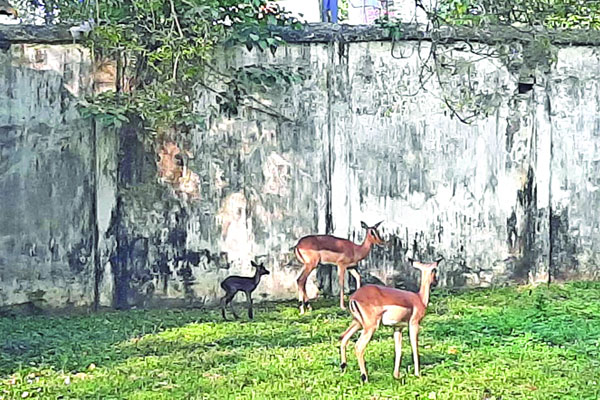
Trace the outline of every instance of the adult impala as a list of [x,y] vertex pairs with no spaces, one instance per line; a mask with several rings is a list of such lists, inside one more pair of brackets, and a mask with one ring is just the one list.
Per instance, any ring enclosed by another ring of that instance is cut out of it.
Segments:
[[410,339],[414,363],[414,371],[416,376],[420,376],[418,348],[418,335],[420,323],[425,314],[426,309],[429,302],[430,287],[437,285],[437,269],[440,259],[433,263],[421,263],[409,259],[411,265],[421,271],[421,280],[420,289],[418,293],[375,285],[366,285],[355,292],[349,299],[350,312],[354,318],[348,329],[342,334],[340,347],[342,372],[346,367],[346,347],[351,337],[362,327],[361,335],[356,344],[356,353],[363,383],[368,380],[364,357],[365,350],[373,334],[380,324],[395,327],[394,333],[395,349],[394,377],[398,379],[401,360],[402,334],[403,324],[408,322]]
[[[336,237],[329,235],[312,235],[301,238],[295,247],[295,254],[297,258],[303,265],[303,270],[297,280],[299,292],[300,310],[301,315],[305,312],[305,307],[309,307],[308,301],[309,301],[306,291],[306,282],[309,275],[320,264],[337,264],[340,290],[340,307],[345,310],[344,299],[344,282],[345,272],[349,267],[356,266],[358,262],[364,259],[369,253],[373,244],[381,244],[383,242],[377,230],[382,221],[370,227],[361,221],[361,227],[366,229],[366,237],[361,245],[357,245],[349,240]],[[354,268],[348,271],[355,277],[357,284],[357,288],[360,288],[360,275]]]

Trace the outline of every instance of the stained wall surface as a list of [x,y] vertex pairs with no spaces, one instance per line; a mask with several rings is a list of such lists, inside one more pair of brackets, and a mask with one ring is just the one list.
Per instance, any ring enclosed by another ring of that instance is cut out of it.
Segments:
[[[452,287],[475,286],[554,279],[597,279],[600,235],[596,213],[600,202],[597,174],[599,161],[598,82],[600,62],[596,48],[582,46],[558,49],[558,62],[529,89],[519,91],[519,75],[496,59],[475,61],[468,83],[486,94],[483,105],[491,111],[467,126],[454,116],[442,102],[449,86],[459,94],[466,75],[459,72],[427,81],[419,91],[419,76],[427,45],[412,42],[292,43],[272,55],[240,50],[224,52],[217,62],[222,70],[252,65],[285,68],[303,76],[299,82],[256,94],[238,116],[212,119],[207,130],[199,128],[190,135],[150,144],[139,132],[127,127],[118,132],[95,129],[76,112],[74,102],[91,88],[88,54],[78,46],[15,46],[1,56],[0,107],[0,307],[28,304],[42,307],[99,306],[118,307],[212,303],[223,294],[218,282],[230,274],[251,275],[250,260],[263,261],[271,273],[258,285],[256,299],[294,298],[300,267],[291,250],[302,235],[328,233],[360,242],[364,237],[360,222],[379,223],[387,245],[375,248],[358,268],[365,281],[414,289],[417,277],[407,264],[407,257],[430,260],[442,257],[441,284]],[[322,266],[309,283],[309,293],[338,291],[335,269]],[[198,96],[198,107],[206,107],[215,100],[207,92]],[[454,57],[470,57],[457,51]]]
[[95,184],[93,171],[95,146],[90,122],[83,119],[76,109],[77,100],[89,91],[91,84],[89,53],[79,46],[12,45],[10,50],[0,52],[0,306],[20,305],[26,308],[41,308],[58,306],[62,308],[86,306],[94,302],[94,279],[93,258],[95,251],[96,204],[94,200]]

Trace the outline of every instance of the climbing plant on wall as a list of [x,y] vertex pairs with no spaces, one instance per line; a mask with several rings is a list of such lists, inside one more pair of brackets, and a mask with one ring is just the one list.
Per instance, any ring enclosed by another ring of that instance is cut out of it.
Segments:
[[[552,38],[565,31],[590,30],[600,29],[600,2],[576,0],[517,0],[509,2],[498,0],[441,0],[437,1],[415,0],[415,11],[425,16],[428,23],[425,28],[428,41],[421,41],[416,52],[421,66],[418,78],[419,90],[434,81],[440,87],[441,99],[449,112],[463,122],[470,123],[483,116],[491,115],[505,100],[520,92],[521,87],[531,87],[537,77],[548,73],[556,61],[557,49],[552,43]],[[497,62],[511,72],[522,85],[516,85],[519,89],[511,94],[507,88],[485,81],[475,75],[481,69],[473,67],[480,62]],[[400,22],[383,17],[379,23],[393,40],[401,39],[404,28]],[[394,46],[393,56],[406,57]]]
[[[274,110],[268,110],[250,93],[275,85],[284,85],[298,77],[292,71],[252,67],[229,70],[215,62],[215,49],[242,45],[251,50],[274,53],[282,43],[282,39],[271,31],[269,27],[287,25],[298,29],[299,23],[276,5],[262,0],[18,0],[20,8],[28,9],[30,16],[34,15],[48,23],[68,23],[75,26],[84,21],[93,21],[94,27],[84,42],[91,48],[97,66],[101,66],[102,60],[108,60],[116,71],[116,90],[108,90],[82,102],[84,113],[95,116],[100,123],[119,127],[124,123],[137,122],[150,132],[166,130],[186,131],[202,123],[211,112],[230,115],[237,113],[240,105],[246,102],[255,102],[255,108],[274,114]],[[199,91],[208,91],[214,95],[215,102],[200,110],[195,100]]]
[[516,27],[545,27],[553,29],[559,28],[564,29],[600,29],[600,2],[584,0],[516,0],[509,2],[497,0],[446,0],[440,2],[435,17],[439,18],[449,24],[457,24],[474,26],[495,25],[510,25]]

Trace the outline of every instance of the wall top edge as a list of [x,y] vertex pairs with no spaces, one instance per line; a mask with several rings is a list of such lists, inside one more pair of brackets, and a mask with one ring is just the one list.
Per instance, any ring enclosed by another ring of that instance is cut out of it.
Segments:
[[[492,26],[485,28],[473,28],[461,26],[453,27],[447,26],[427,31],[426,26],[422,24],[414,24],[404,23],[398,25],[401,33],[399,41],[430,41],[434,40],[439,43],[472,42],[495,44],[510,41],[529,42],[537,38],[546,37],[555,45],[587,46],[595,46],[600,45],[600,31],[574,30],[557,30],[527,29],[508,26]],[[295,30],[284,27],[273,28],[283,39],[290,43],[358,42],[381,41],[392,41],[392,36],[390,30],[376,25],[355,25],[324,23],[311,23],[305,24],[303,30]]]
[[[434,40],[438,43],[473,42],[493,44],[504,43],[509,41],[528,42],[543,36],[556,45],[585,46],[600,46],[600,31],[570,30],[549,30],[533,29],[528,30],[509,26],[493,26],[485,28],[453,27],[444,27],[426,32],[425,26],[420,24],[400,24],[401,38],[396,41],[430,41]],[[324,23],[310,23],[304,25],[303,29],[297,30],[286,27],[272,27],[273,31],[289,43],[372,42],[392,40],[391,32],[387,29],[374,25],[355,25]],[[70,25],[0,25],[0,49],[2,44],[30,43],[35,44],[67,44],[79,42],[73,38],[69,30]]]

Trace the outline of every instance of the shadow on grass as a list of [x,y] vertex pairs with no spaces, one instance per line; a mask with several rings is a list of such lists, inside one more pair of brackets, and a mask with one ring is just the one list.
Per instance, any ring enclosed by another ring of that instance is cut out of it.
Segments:
[[[212,351],[245,350],[305,347],[326,342],[337,348],[339,336],[352,320],[347,312],[338,308],[336,299],[320,299],[312,303],[315,310],[300,317],[295,302],[260,303],[255,306],[255,321],[223,322],[218,310],[166,310],[111,312],[88,316],[3,318],[0,325],[0,376],[5,377],[21,369],[34,368],[48,368],[67,371],[80,371],[92,364],[109,367],[134,359],[150,356],[161,357],[175,354],[183,356]],[[528,334],[537,342],[553,346],[565,346],[578,352],[585,358],[600,357],[598,343],[600,335],[600,306],[590,301],[590,286],[572,286],[569,291],[536,289],[532,295],[517,292],[513,289],[495,291],[436,295],[430,307],[431,311],[423,323],[425,329],[421,337],[421,344],[445,342],[459,344],[466,348],[502,345],[502,339],[519,337]],[[420,347],[422,365],[430,365],[458,359],[455,355],[442,353]],[[392,330],[381,327],[375,337],[375,341],[391,341]],[[239,362],[239,358],[227,360],[231,364]],[[587,290],[587,299],[580,291]],[[591,287],[600,289],[600,284]]]
[[[318,301],[319,311],[300,317],[294,302],[260,303],[255,306],[255,321],[249,321],[245,318],[232,322],[223,322],[219,309],[199,310],[141,310],[108,312],[85,316],[59,317],[39,316],[2,318],[0,326],[0,378],[4,378],[21,369],[28,368],[50,368],[55,370],[74,371],[85,369],[92,363],[98,366],[111,366],[131,358],[151,356],[159,357],[175,353],[186,354],[200,350],[246,348],[299,347],[330,340],[323,330],[306,329],[315,319],[336,318],[341,314],[328,309],[328,301]],[[289,329],[291,324],[297,324],[296,329]]]
[[68,370],[76,370],[87,366],[91,363],[98,363],[99,359],[117,355],[117,344],[135,338],[183,326],[192,323],[216,320],[216,313],[197,310],[159,310],[145,311],[137,310],[124,312],[107,312],[87,316],[55,317],[42,316],[2,318],[0,326],[0,376],[6,376],[21,368],[36,366]]

